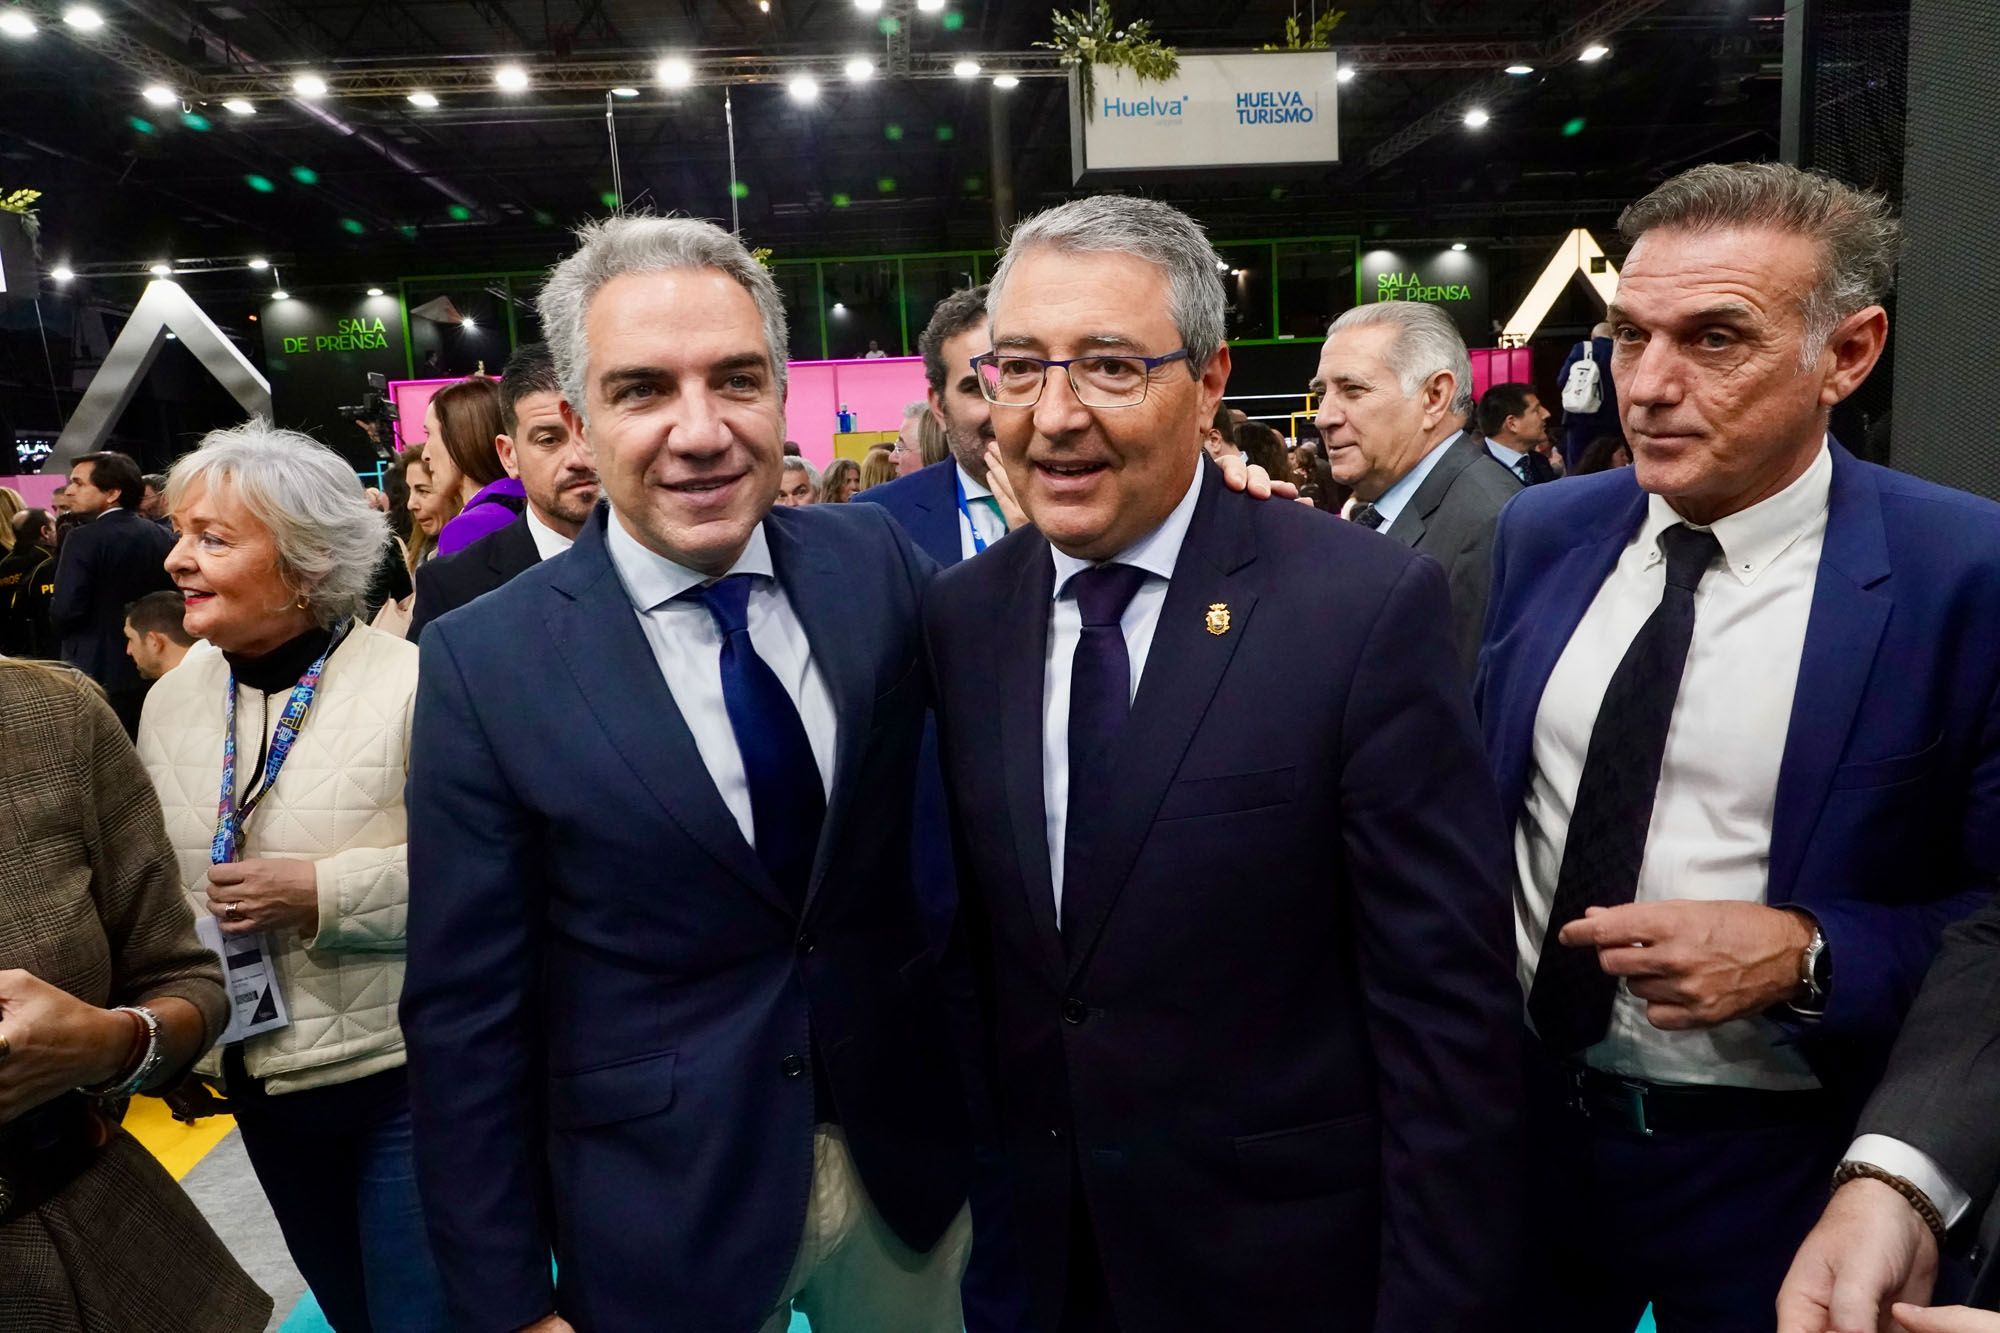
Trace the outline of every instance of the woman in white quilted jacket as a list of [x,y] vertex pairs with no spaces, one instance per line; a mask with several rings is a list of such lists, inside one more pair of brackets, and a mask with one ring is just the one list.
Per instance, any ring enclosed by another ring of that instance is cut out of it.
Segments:
[[417,666],[415,647],[356,621],[386,530],[340,457],[303,435],[256,423],[211,434],[171,470],[166,495],[178,535],[166,567],[185,598],[184,628],[205,642],[154,686],[143,709],[139,751],[160,796],[182,883],[230,966],[232,1025],[201,1069],[221,1083],[293,1258],[338,1333],[428,1333],[445,1327],[442,1294],[417,1198],[398,1006],[403,977],[408,886],[403,795]]

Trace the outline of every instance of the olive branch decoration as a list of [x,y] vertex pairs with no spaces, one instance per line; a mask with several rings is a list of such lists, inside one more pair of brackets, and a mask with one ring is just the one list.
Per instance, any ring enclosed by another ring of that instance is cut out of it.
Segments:
[[1138,19],[1118,29],[1106,0],[1094,0],[1086,10],[1052,13],[1052,40],[1034,44],[1055,51],[1078,68],[1086,118],[1094,115],[1094,66],[1101,65],[1128,69],[1141,82],[1160,82],[1172,78],[1179,70],[1179,52],[1154,38],[1150,20]]

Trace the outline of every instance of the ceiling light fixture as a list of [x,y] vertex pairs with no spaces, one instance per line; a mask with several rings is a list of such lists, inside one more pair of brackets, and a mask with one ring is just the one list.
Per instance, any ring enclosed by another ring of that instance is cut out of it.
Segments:
[[945,7],[945,0],[917,0],[917,8],[919,12],[933,14],[941,12]]
[[684,58],[670,57],[660,61],[656,68],[656,79],[663,86],[669,88],[684,88],[690,86],[693,80],[694,72],[692,64]]
[[1610,53],[1610,48],[1602,43],[1594,42],[1585,47],[1579,54],[1578,59],[1585,63],[1594,63],[1601,60]]
[[639,89],[628,86],[618,86],[610,90],[613,96],[624,98],[635,98],[639,96]]
[[257,109],[254,104],[240,98],[228,99],[222,104],[226,110],[237,116],[246,117],[257,114]]
[[805,75],[797,75],[787,82],[787,92],[794,101],[803,104],[808,104],[816,101],[820,91],[818,82],[812,77]]
[[384,296],[384,292],[382,288],[378,287],[371,287],[366,290],[366,295],[371,298]]
[[254,270],[260,271],[267,270],[270,266],[268,259],[262,257],[252,257],[248,262],[248,267]]
[[1340,84],[1347,84],[1352,82],[1356,76],[1357,70],[1351,66],[1343,65],[1338,68],[1336,75],[1336,81]]
[[981,65],[976,61],[967,59],[956,62],[953,66],[953,73],[958,79],[967,80],[977,78],[981,72]]
[[875,74],[875,67],[872,61],[863,57],[850,58],[845,64],[844,73],[851,82],[861,83],[869,80]]
[[310,73],[304,73],[295,77],[293,84],[294,91],[301,97],[308,99],[318,99],[326,96],[329,90],[326,81],[320,76]]
[[462,317],[461,324],[462,328],[467,331],[477,331],[478,326],[475,318],[469,315]]
[[1465,252],[1468,246],[1463,242],[1454,242],[1450,247],[1453,252]]
[[438,98],[431,92],[424,90],[417,90],[408,94],[407,99],[410,104],[422,109],[435,109],[439,104]]
[[67,283],[75,277],[73,271],[67,264],[59,264],[51,270],[50,277],[58,283]]
[[282,289],[276,289],[271,293],[273,301],[286,301],[290,299],[290,294],[286,291]]
[[150,271],[155,278],[168,278],[172,271],[170,264],[163,262],[157,262],[150,267]]
[[523,67],[517,64],[508,64],[500,67],[494,72],[494,82],[501,90],[509,92],[518,92],[526,90],[530,83],[529,75]]
[[862,13],[879,13],[883,7],[883,0],[855,0],[856,8]]
[[1512,76],[1525,76],[1534,73],[1534,67],[1524,63],[1515,63],[1505,67],[1505,73]]
[[142,98],[151,105],[164,107],[177,104],[180,100],[179,95],[172,90],[162,85],[154,84],[142,89]]
[[1489,112],[1483,108],[1476,107],[1468,110],[1464,115],[1463,122],[1468,128],[1476,130],[1483,128],[1490,123],[1491,117]]
[[1012,74],[999,74],[992,80],[993,87],[1002,91],[1008,91],[1018,88],[1021,79]]
[[90,5],[69,5],[63,12],[63,21],[70,26],[82,32],[97,32],[105,26],[105,21],[101,13]]
[[38,29],[31,16],[22,10],[10,9],[0,15],[0,34],[16,40],[26,40],[36,35]]

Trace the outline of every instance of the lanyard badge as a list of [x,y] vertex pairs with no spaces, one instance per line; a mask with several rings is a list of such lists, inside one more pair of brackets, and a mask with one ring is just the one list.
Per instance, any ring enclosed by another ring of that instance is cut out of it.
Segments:
[[239,811],[236,798],[236,721],[237,685],[233,670],[228,678],[225,714],[225,739],[217,824],[211,848],[211,861],[217,865],[239,860],[244,825],[272,787],[312,707],[327,660],[344,639],[347,626],[340,627],[326,649],[310,666],[292,691],[272,738],[260,782]]

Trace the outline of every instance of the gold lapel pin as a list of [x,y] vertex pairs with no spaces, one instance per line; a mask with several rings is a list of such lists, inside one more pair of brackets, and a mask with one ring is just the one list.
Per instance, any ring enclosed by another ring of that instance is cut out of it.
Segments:
[[1230,608],[1224,603],[1214,603],[1208,607],[1205,618],[1205,625],[1207,632],[1214,636],[1220,636],[1227,633],[1231,627]]

